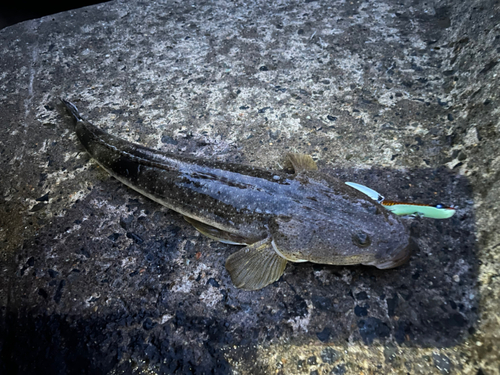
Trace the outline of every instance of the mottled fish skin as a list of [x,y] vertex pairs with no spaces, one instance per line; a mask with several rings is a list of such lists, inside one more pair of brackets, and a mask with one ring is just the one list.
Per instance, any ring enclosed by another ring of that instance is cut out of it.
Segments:
[[[287,260],[295,262],[309,261],[317,263],[338,265],[359,264],[373,265],[379,268],[390,268],[400,265],[408,259],[409,233],[400,219],[343,182],[317,170],[312,170],[313,160],[301,170],[299,164],[294,165],[296,173],[292,175],[281,171],[270,171],[249,166],[198,159],[150,149],[121,139],[103,131],[82,118],[73,104],[62,100],[76,120],[76,134],[90,155],[115,178],[153,200],[184,215],[197,229],[211,237],[230,243],[249,245],[248,250],[257,249],[252,259],[245,258],[244,254],[237,257],[230,257],[226,265],[236,286],[246,289],[259,289],[278,279],[283,272]],[[247,275],[247,268],[261,267],[271,261],[272,274]],[[259,257],[259,252],[267,255]]]

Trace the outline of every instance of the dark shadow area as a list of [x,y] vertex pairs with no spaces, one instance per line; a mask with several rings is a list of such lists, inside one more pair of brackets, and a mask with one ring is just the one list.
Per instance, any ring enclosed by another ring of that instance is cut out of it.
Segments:
[[[406,171],[379,169],[359,170],[331,169],[326,171],[343,180],[362,183],[382,193],[389,199],[459,205],[458,213],[449,220],[408,219],[413,247],[410,262],[396,269],[386,270],[360,266],[345,267],[315,265],[310,263],[289,265],[279,281],[260,291],[248,292],[234,288],[224,268],[225,260],[237,247],[214,242],[199,236],[181,217],[136,194],[113,179],[103,181],[85,198],[60,217],[42,227],[34,241],[27,241],[11,260],[12,277],[10,281],[8,310],[1,324],[0,340],[1,356],[0,372],[24,374],[104,373],[113,368],[132,373],[134,364],[145,359],[160,373],[229,373],[222,349],[236,345],[242,356],[256,355],[252,347],[279,339],[298,344],[304,342],[343,343],[347,340],[358,340],[368,345],[378,342],[420,347],[448,347],[458,344],[473,332],[477,316],[477,264],[470,187],[466,179],[455,175],[444,168]],[[126,206],[129,212],[115,212],[120,217],[119,228],[102,226],[102,213],[95,212],[95,202],[106,202],[112,207]]]
[[[107,374],[112,370],[125,374],[133,373],[137,363],[146,361],[160,373],[169,374],[177,373],[184,374],[230,374],[229,365],[218,348],[217,332],[222,328],[212,319],[202,319],[196,324],[206,326],[209,334],[200,346],[188,347],[174,342],[170,339],[173,335],[168,324],[159,330],[148,332],[152,329],[147,324],[157,313],[144,311],[133,315],[122,313],[87,319],[73,318],[56,314],[47,315],[18,310],[17,314],[8,314],[6,321],[7,327],[3,326],[1,332],[3,340],[0,369],[1,374]],[[128,361],[119,362],[125,355]],[[177,316],[174,323],[182,323]]]
[[0,4],[0,29],[10,26],[23,21],[39,18],[52,14],[96,4],[101,3],[106,1],[90,0],[79,0],[71,2],[45,2],[23,1],[9,2]]

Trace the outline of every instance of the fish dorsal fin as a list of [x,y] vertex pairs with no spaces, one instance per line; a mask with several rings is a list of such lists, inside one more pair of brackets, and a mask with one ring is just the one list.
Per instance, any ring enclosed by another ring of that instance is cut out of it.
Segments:
[[279,279],[283,273],[287,263],[287,260],[277,254],[272,246],[272,242],[271,238],[266,238],[242,249],[228,257],[226,263],[226,267],[231,277],[233,284],[238,288],[249,290],[259,290]]
[[287,161],[291,163],[294,169],[295,173],[307,170],[317,170],[318,168],[316,163],[310,155],[294,153],[288,153],[286,156]]

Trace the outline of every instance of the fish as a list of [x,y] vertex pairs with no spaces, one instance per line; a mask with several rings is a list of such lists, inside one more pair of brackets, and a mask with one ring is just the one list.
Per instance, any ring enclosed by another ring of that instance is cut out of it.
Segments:
[[382,205],[388,210],[399,216],[405,215],[410,216],[414,216],[438,219],[446,219],[450,218],[456,213],[456,206],[447,206],[443,204],[434,204],[436,205],[417,203],[410,203],[387,200],[381,194],[370,188],[360,184],[352,182],[345,182],[345,184],[354,188],[365,194]]
[[284,170],[269,170],[249,165],[222,162],[156,150],[123,140],[100,129],[82,117],[74,104],[64,99],[60,99],[74,119],[77,138],[92,158],[114,178],[152,200],[180,214],[202,234],[217,241],[242,247],[227,258],[225,265],[234,286],[244,290],[259,290],[280,279],[288,262],[308,262],[331,265],[368,265],[383,269],[393,268],[405,263],[410,258],[409,231],[401,219],[362,193],[330,175],[320,171],[311,156],[302,154],[287,154],[287,162],[293,169],[293,174]]

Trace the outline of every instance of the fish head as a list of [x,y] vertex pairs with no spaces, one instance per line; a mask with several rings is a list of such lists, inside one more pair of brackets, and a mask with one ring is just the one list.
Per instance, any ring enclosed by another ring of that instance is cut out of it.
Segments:
[[409,259],[410,253],[408,229],[400,218],[387,210],[377,202],[371,200],[363,194],[332,177],[322,176],[313,178],[309,177],[304,190],[304,199],[297,205],[293,215],[276,217],[271,226],[271,231],[274,241],[275,250],[288,260],[296,262],[308,261],[322,264],[343,265],[356,264],[371,265],[381,269],[397,267]]

